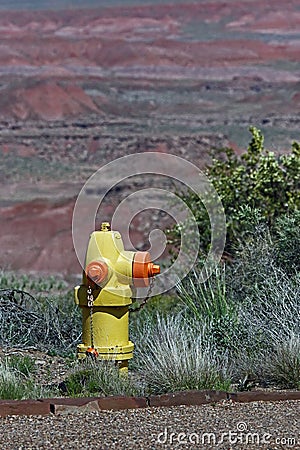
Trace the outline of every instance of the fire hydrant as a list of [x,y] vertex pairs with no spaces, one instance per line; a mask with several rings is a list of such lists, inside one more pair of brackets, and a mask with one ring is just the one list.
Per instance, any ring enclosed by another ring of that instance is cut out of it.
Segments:
[[101,230],[93,232],[90,237],[86,254],[82,285],[75,287],[75,301],[82,309],[82,343],[78,345],[77,350],[78,359],[84,359],[87,355],[106,360],[114,360],[118,365],[120,371],[126,372],[128,368],[128,360],[133,357],[134,344],[129,340],[129,306],[132,302],[132,293],[131,286],[142,287],[149,287],[149,279],[160,272],[160,267],[152,262],[149,252],[134,251],[125,251],[120,233],[116,231],[111,231],[109,222],[104,222],[101,226]]

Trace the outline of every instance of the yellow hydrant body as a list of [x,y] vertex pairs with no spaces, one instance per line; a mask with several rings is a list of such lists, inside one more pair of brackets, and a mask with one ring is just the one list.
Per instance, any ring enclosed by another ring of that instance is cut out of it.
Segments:
[[159,266],[152,263],[148,252],[139,252],[125,251],[120,233],[116,231],[111,231],[109,223],[104,222],[101,226],[101,231],[95,231],[91,234],[86,254],[85,267],[82,284],[75,288],[75,301],[82,309],[82,343],[77,346],[78,359],[83,359],[90,353],[99,358],[118,362],[120,369],[127,370],[128,362],[133,356],[134,345],[129,339],[129,306],[132,302],[132,294],[131,285],[145,286],[149,285],[149,277],[159,273]]

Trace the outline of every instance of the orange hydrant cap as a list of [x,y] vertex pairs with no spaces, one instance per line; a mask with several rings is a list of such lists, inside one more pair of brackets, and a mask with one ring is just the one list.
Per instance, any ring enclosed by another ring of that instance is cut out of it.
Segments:
[[101,261],[91,261],[86,268],[86,276],[91,280],[98,284],[102,282],[107,278],[108,274],[108,269],[107,264]]
[[133,263],[132,270],[134,281],[134,285],[137,287],[145,287],[149,286],[149,277],[152,277],[160,272],[160,267],[152,262],[151,261],[150,252],[143,252],[139,251],[135,253]]

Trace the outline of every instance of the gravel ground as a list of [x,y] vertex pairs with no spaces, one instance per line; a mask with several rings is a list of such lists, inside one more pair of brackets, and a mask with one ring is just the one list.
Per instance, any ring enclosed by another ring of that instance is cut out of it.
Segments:
[[148,408],[144,409],[82,413],[71,415],[61,415],[41,417],[12,416],[0,419],[0,446],[1,450],[57,449],[171,449],[175,448],[186,449],[256,449],[300,449],[299,421],[300,401],[268,402],[260,402],[241,404],[226,401],[213,405]]

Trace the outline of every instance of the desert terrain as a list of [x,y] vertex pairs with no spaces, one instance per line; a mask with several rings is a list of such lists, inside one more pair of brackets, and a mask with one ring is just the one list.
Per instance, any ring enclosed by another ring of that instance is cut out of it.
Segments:
[[[230,145],[240,154],[249,141],[248,125],[255,125],[264,132],[267,147],[276,152],[286,152],[294,140],[299,140],[300,100],[300,5],[298,0],[199,1],[88,1],[83,10],[78,1],[71,7],[67,0],[53,3],[45,1],[39,2],[0,2],[0,269],[30,272],[58,273],[64,277],[79,274],[80,268],[73,248],[71,223],[73,208],[78,194],[86,181],[96,170],[118,157],[139,152],[166,152],[185,158],[203,169],[209,158],[209,150]],[[154,227],[164,228],[171,218],[145,212],[135,218],[132,228],[132,241],[137,248],[146,250],[148,233]],[[153,185],[153,178],[142,177],[134,182],[123,182],[107,195],[98,221],[109,220],[121,199],[138,188]],[[166,180],[155,180],[155,186],[171,189]]]

